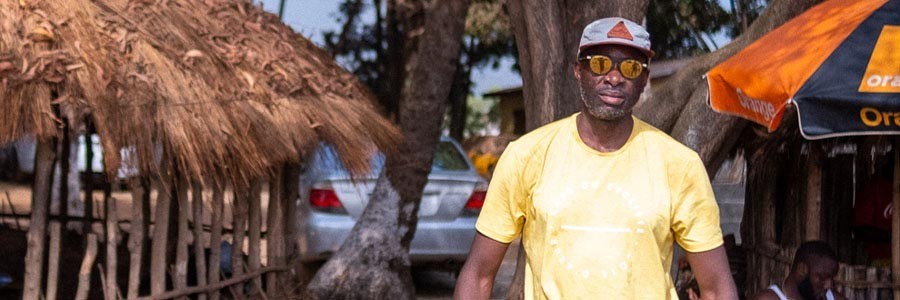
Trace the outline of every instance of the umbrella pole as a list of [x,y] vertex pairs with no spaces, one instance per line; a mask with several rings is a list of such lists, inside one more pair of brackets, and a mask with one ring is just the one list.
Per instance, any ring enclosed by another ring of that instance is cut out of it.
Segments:
[[892,232],[891,236],[892,242],[891,250],[892,256],[893,300],[900,300],[900,215],[897,211],[900,206],[900,148],[900,141],[895,140],[893,149],[895,157],[894,162],[894,177],[892,197],[893,202],[892,205],[893,209],[892,218]]

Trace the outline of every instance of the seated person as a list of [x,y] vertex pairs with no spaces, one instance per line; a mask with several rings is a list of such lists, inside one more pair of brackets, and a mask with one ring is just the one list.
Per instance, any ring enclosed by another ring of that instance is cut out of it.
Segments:
[[836,254],[824,241],[806,241],[797,250],[789,273],[781,286],[774,284],[751,299],[760,300],[785,300],[789,299],[824,300],[845,299],[842,295],[832,290],[834,278],[838,271],[838,262]]

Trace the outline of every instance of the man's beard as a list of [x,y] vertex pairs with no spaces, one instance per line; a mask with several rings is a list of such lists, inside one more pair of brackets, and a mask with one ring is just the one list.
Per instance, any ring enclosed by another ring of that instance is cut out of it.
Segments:
[[807,276],[804,280],[799,283],[797,287],[802,299],[809,300],[816,300],[817,296],[814,290],[809,276]]
[[587,108],[587,112],[593,117],[601,120],[610,121],[618,120],[631,114],[631,109],[627,110],[620,107],[629,107],[630,99],[626,99],[619,107],[613,107],[603,102],[596,94],[592,95],[590,100],[588,100],[584,87],[579,86],[581,99],[583,104]]

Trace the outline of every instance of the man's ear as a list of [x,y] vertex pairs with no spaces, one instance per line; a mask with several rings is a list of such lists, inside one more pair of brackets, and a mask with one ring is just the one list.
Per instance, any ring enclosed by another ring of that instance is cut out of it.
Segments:
[[575,79],[580,81],[581,79],[581,65],[579,64],[575,64],[575,66],[573,70],[575,78]]

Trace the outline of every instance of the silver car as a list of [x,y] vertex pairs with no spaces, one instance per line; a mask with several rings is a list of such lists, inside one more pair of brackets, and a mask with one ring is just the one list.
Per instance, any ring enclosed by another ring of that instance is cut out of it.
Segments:
[[[477,172],[457,142],[448,137],[442,137],[437,146],[434,160],[418,213],[419,222],[409,250],[414,266],[441,266],[457,270],[465,260],[475,234],[475,222],[485,198],[487,183]],[[314,155],[309,166],[301,176],[300,199],[301,208],[309,212],[301,230],[305,235],[300,244],[301,258],[304,262],[321,262],[339,249],[365,208],[384,163],[384,155],[376,155],[371,162],[372,171],[363,179],[352,182],[348,174],[342,167],[333,149],[328,146],[321,146]]]

